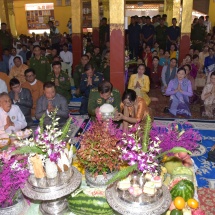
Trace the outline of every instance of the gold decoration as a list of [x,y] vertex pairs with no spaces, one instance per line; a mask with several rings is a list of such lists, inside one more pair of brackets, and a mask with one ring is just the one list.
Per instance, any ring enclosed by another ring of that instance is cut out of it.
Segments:
[[172,11],[173,9],[173,0],[166,0],[166,10],[168,11]]
[[123,0],[109,0],[110,14],[110,23],[113,23],[124,24],[125,10],[125,1]]
[[181,28],[181,34],[184,33],[191,33],[191,30],[192,16],[193,0],[188,0],[190,1],[183,1],[182,10]]
[[105,11],[109,11],[109,0],[102,0],[103,10]]
[[110,36],[113,30],[120,30],[122,34],[122,36],[124,36],[124,32],[125,28],[124,30],[124,24],[117,24],[111,23],[110,26]]

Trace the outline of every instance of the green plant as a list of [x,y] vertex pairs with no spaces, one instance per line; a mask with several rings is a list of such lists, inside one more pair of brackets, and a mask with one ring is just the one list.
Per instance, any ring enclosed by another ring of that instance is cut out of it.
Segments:
[[93,122],[89,130],[83,134],[80,144],[81,146],[77,153],[77,157],[82,165],[86,169],[95,175],[101,174],[105,174],[111,172],[115,170],[119,170],[120,166],[123,163],[120,157],[121,153],[121,149],[116,146],[121,136],[119,130],[115,128],[115,126],[111,123],[107,124],[106,122],[97,121]]

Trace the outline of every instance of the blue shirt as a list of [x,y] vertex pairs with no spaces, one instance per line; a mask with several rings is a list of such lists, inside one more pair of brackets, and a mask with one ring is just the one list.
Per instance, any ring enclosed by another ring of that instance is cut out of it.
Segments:
[[4,61],[0,61],[0,72],[3,72],[7,74],[7,70],[6,65]]
[[9,60],[11,56],[10,54],[9,56],[3,55],[3,62],[5,63],[6,67],[7,74],[9,74]]
[[159,65],[162,66],[169,65],[170,63],[170,59],[167,60],[166,58],[160,58],[159,61]]
[[180,35],[180,28],[178,26],[172,27],[174,26],[171,26],[167,28],[167,36],[169,36],[170,40],[172,40],[176,41]]
[[[145,39],[146,39],[152,35],[156,34],[155,33],[155,30],[153,25],[149,24],[151,25],[144,25],[142,28],[142,33]],[[152,39],[153,41],[153,36]]]
[[[204,71],[206,72],[207,67],[212,65],[215,64],[215,56],[211,57],[209,56],[205,58],[204,65],[204,69],[205,67]],[[215,68],[215,65],[214,66]]]
[[26,63],[27,61],[26,55],[28,51],[24,52],[25,51],[20,51],[19,54],[23,59],[23,63]]
[[80,90],[83,96],[86,96],[84,97],[89,98],[90,90],[94,88],[97,88],[100,83],[102,82],[103,78],[102,74],[97,72],[95,72],[92,78],[92,85],[87,85],[88,79],[87,75],[85,74],[87,73],[82,74],[80,86]]
[[132,25],[134,24],[130,24],[128,27],[128,34],[129,40],[129,44],[139,44],[140,38],[141,29],[139,25],[138,24]]

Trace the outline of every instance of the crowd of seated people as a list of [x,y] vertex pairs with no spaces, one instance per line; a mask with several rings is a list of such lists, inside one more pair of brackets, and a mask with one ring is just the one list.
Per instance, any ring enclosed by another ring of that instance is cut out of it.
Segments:
[[[201,100],[204,105],[203,116],[213,118],[215,111],[214,89],[215,69],[215,37],[207,31],[207,27],[204,22],[204,17],[200,17],[197,22],[192,24],[191,35],[191,46],[189,51],[182,62],[178,63],[178,49],[180,34],[180,27],[176,26],[177,20],[173,17],[171,27],[166,22],[166,16],[157,16],[152,19],[148,17],[132,17],[126,36],[131,58],[136,57],[137,67],[129,78],[127,88],[121,99],[119,91],[113,87],[110,81],[110,45],[108,36],[109,28],[105,19],[101,23],[100,46],[94,46],[89,34],[87,38],[86,54],[82,55],[79,64],[74,66],[74,71],[72,71],[73,61],[71,36],[61,35],[50,21],[49,25],[52,30],[49,37],[45,32],[43,36],[32,34],[32,38],[21,34],[19,41],[5,36],[2,44],[3,52],[0,57],[0,99],[1,105],[0,110],[3,118],[1,128],[7,131],[10,126],[14,129],[32,125],[34,119],[38,119],[45,113],[45,124],[51,124],[49,114],[57,108],[57,114],[60,118],[60,123],[63,124],[69,116],[68,104],[71,99],[71,85],[73,81],[76,89],[75,96],[81,98],[81,104],[80,113],[95,116],[99,111],[99,107],[105,103],[111,103],[117,110],[115,121],[123,121],[123,129],[127,129],[128,125],[142,120],[150,110],[150,103],[154,100],[147,94],[152,90],[157,90],[169,99],[169,105],[165,110],[175,117],[182,115],[184,117],[191,117],[190,105]],[[2,33],[10,35],[5,28],[5,23],[2,23],[1,37]],[[200,97],[196,92],[200,86],[203,90]],[[201,35],[196,33],[201,28]],[[14,119],[13,113],[17,113]]]

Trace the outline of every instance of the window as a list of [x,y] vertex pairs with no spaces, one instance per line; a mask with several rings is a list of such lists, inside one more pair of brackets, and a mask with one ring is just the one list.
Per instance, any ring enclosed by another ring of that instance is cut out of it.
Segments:
[[71,0],[65,0],[65,4],[66,6],[70,6],[71,4]]
[[56,5],[58,6],[62,6],[62,0],[56,0]]

